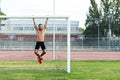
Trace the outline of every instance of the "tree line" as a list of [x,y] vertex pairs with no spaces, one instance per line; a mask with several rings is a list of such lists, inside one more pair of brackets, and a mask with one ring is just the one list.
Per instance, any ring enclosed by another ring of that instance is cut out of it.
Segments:
[[86,16],[87,16],[87,18],[85,24],[86,29],[85,30],[83,33],[85,36],[86,37],[93,37],[91,38],[98,37],[105,37],[114,36],[118,36],[119,38],[120,34],[120,0],[102,0],[100,1],[100,5],[97,4],[95,0],[90,0],[91,6],[89,7],[89,11]]

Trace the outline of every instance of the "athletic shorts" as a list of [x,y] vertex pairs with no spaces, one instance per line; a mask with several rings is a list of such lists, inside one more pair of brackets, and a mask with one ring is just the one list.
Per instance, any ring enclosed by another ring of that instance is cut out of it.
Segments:
[[37,40],[36,44],[35,49],[38,49],[39,50],[40,46],[42,50],[46,49],[44,42],[38,42]]

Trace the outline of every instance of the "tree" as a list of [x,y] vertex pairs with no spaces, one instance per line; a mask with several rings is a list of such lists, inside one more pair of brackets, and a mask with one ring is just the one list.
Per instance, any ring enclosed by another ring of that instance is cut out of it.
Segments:
[[101,8],[102,12],[103,22],[102,24],[103,28],[106,32],[105,36],[107,36],[110,30],[111,30],[111,34],[109,35],[113,35],[114,34],[118,36],[120,35],[120,29],[119,25],[120,19],[120,0],[101,0]]
[[116,36],[120,36],[120,0],[113,0],[113,4],[112,2],[110,9],[112,9],[111,12],[112,16],[111,19],[111,23],[112,27],[111,25],[112,33],[116,35]]
[[[85,22],[86,30],[84,32],[85,37],[107,37],[109,33],[109,35],[110,35],[116,34],[114,35],[120,36],[120,0],[101,0],[100,8],[98,8],[96,3],[95,0],[90,0],[91,4],[91,6],[89,8],[89,13],[87,15],[86,24]],[[99,28],[99,31],[98,30]],[[111,34],[110,33],[111,31]],[[98,34],[99,33],[99,36]]]
[[0,11],[0,15],[6,15],[6,14]]
[[[98,11],[98,6],[96,2],[94,1],[96,0],[90,0],[91,4],[91,6],[89,8],[89,13],[87,15],[86,24],[85,22],[86,29],[83,34],[86,36],[84,37],[97,37],[98,33],[98,27],[100,16],[101,15],[99,9]],[[97,22],[97,23],[96,24],[96,22]]]

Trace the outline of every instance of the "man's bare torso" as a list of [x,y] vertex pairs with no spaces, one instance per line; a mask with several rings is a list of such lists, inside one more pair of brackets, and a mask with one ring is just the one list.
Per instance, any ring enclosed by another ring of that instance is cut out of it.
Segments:
[[37,41],[39,42],[43,42],[44,40],[45,33],[45,29],[44,29],[40,31],[38,31],[36,32],[37,36]]

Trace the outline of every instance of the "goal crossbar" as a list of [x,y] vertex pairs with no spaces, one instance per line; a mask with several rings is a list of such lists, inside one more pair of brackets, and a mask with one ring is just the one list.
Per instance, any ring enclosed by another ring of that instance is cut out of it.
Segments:
[[38,18],[43,19],[47,18],[54,19],[58,18],[56,19],[68,19],[70,17],[66,16],[0,16],[0,18],[12,18],[13,19],[20,18],[18,19],[22,18],[27,19],[36,18],[37,19]]

